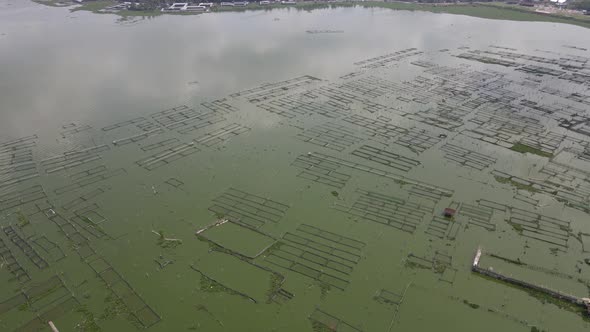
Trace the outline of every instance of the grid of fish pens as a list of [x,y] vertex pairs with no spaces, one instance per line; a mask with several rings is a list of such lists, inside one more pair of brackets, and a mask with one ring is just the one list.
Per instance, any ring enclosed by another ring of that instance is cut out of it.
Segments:
[[316,182],[332,186],[338,188],[343,188],[352,175],[342,173],[342,169],[350,169],[384,177],[396,181],[406,182],[413,185],[411,191],[415,191],[416,195],[426,197],[430,199],[445,197],[450,197],[454,191],[407,178],[401,175],[389,172],[359,163],[342,159],[318,152],[310,153],[298,156],[292,165],[303,170],[297,176]]
[[54,262],[60,261],[60,260],[65,258],[66,256],[60,246],[56,243],[51,241],[48,237],[44,235],[36,238],[32,242],[38,247],[45,252],[46,257],[48,257]]
[[103,165],[93,167],[70,175],[70,179],[74,182],[54,189],[54,193],[58,195],[77,190],[85,187],[126,173],[125,169],[120,168],[111,170]]
[[423,129],[411,128],[407,133],[400,136],[394,143],[402,146],[407,148],[416,154],[420,154],[427,150],[431,148],[442,140],[442,137],[434,134],[428,131]]
[[209,147],[230,140],[231,138],[249,131],[252,129],[250,128],[236,123],[232,123],[221,128],[205,134],[193,141],[197,143]]
[[544,165],[540,172],[549,176],[542,185],[538,184],[533,185],[554,196],[559,201],[564,203],[568,206],[584,212],[590,212],[590,185],[588,184],[590,177],[590,172],[553,161]]
[[31,280],[31,279],[28,273],[25,269],[18,261],[10,249],[2,238],[0,238],[0,256],[5,265],[7,269],[14,277],[17,281],[21,283],[25,283]]
[[396,306],[396,307],[400,305],[403,301],[403,294],[399,294],[389,291],[385,289],[381,289],[375,296],[374,299],[378,302],[385,304]]
[[45,308],[50,306],[55,303],[58,303],[65,298],[71,298],[72,294],[67,288],[59,276],[55,275],[42,281],[19,290],[17,294],[0,303],[0,315],[5,313],[11,310],[25,305],[37,313]]
[[567,248],[571,229],[570,226],[570,222],[549,217],[517,208],[511,207],[509,223],[520,235],[550,244],[565,248]]
[[564,91],[551,87],[546,86],[541,88],[540,91],[545,93],[563,98],[568,100],[586,105],[590,105],[590,95],[583,92],[568,92]]
[[199,120],[199,119],[203,114],[203,112],[189,107],[185,105],[181,105],[176,107],[157,112],[151,114],[151,117],[160,125],[170,130],[177,129],[181,127],[189,125],[193,121]]
[[71,223],[77,226],[79,230],[84,230],[86,234],[90,235],[94,238],[98,238],[109,237],[107,233],[101,228],[100,224],[108,220],[98,212],[95,210],[82,209],[75,211],[75,216],[70,218]]
[[462,218],[463,217],[467,217],[467,224],[479,227],[489,231],[496,231],[496,224],[492,221],[493,213],[493,209],[480,204],[476,205],[465,203],[461,203],[457,212],[457,215]]
[[[320,96],[328,99],[327,104],[336,106],[348,111],[351,105],[355,104],[359,104],[362,110],[372,113],[379,111],[385,111],[397,113],[402,113],[399,109],[394,108],[374,102],[374,98],[360,97],[352,93],[345,91],[334,85],[324,86],[307,93],[304,95],[316,98]],[[334,114],[347,115],[342,113]],[[330,116],[320,113],[321,114],[329,117]]]
[[587,137],[590,137],[590,117],[583,115],[577,116],[570,121],[564,120],[559,123],[559,126],[565,128],[570,131],[574,132]]
[[288,118],[296,118],[294,117],[310,114],[318,114],[330,118],[338,118],[349,114],[349,107],[337,100],[327,99],[329,100],[321,100],[320,97],[311,92],[307,92],[302,94],[298,94],[276,99],[266,103],[259,103],[257,106],[262,109],[275,114]]
[[112,125],[106,126],[101,129],[103,131],[109,131],[125,127],[131,125],[136,125],[149,120],[143,117],[138,117],[132,119],[116,123]]
[[431,259],[430,256],[423,257],[412,254],[414,253],[409,253],[405,261],[405,265],[412,268],[417,267],[424,269],[430,270],[435,273],[439,281],[451,284],[453,284],[458,270],[452,266],[452,256],[445,252],[437,249]]
[[202,106],[214,112],[227,113],[235,112],[238,111],[238,108],[228,103],[228,99],[227,98],[224,98],[216,100],[209,102],[205,102],[201,103]]
[[79,133],[87,131],[92,129],[93,127],[89,125],[80,125],[72,123],[72,124],[62,126],[63,131],[60,132],[62,138],[68,138],[73,136]]
[[343,188],[351,177],[351,175],[338,171],[341,165],[339,163],[328,160],[322,155],[318,153],[312,153],[314,154],[299,155],[291,165],[300,169],[301,169],[297,176],[315,182],[320,183],[337,188]]
[[545,153],[549,156],[555,154],[564,142],[579,143],[584,142],[582,141],[565,135],[559,134],[552,132],[547,132],[542,134],[530,135],[522,138],[519,143],[527,146],[532,147]]
[[165,139],[151,144],[142,146],[142,148],[141,148],[144,152],[153,150],[169,146],[174,144],[180,142],[179,139],[175,138],[168,138],[170,139]]
[[455,56],[463,59],[475,61],[487,64],[494,64],[503,66],[508,67],[517,67],[520,65],[513,61],[506,60],[494,58],[489,56],[482,55],[472,52],[476,51],[471,51],[469,52],[461,53]]
[[301,87],[304,87],[322,80],[308,75],[305,75],[287,80],[273,83],[264,84],[258,87],[241,91],[230,95],[232,97],[243,97],[252,103],[257,103],[269,99],[275,98],[285,94]]
[[24,324],[15,330],[20,331],[38,331],[46,329],[48,321],[55,320],[65,315],[70,312],[74,311],[74,309],[79,308],[80,304],[78,300],[74,297],[68,297],[68,298],[52,306],[47,310],[41,313],[37,313],[35,318]]
[[79,166],[100,159],[99,153],[106,151],[110,149],[107,145],[100,145],[78,150],[69,151],[57,156],[52,157],[41,160],[40,165],[45,168],[47,174]]
[[347,237],[310,225],[302,224],[293,232],[287,232],[281,240],[280,245],[265,258],[266,262],[327,284],[341,290],[345,289],[350,281],[350,275],[360,259],[361,251],[365,246],[363,242]]
[[468,121],[477,124],[476,128],[462,131],[461,133],[469,137],[506,148],[511,148],[514,144],[521,136],[534,135],[542,135],[545,130],[544,126],[537,120],[529,117],[519,116],[511,113],[503,112],[499,112],[491,115],[480,113]]
[[72,222],[61,215],[52,210],[47,212],[48,219],[54,223],[64,235],[68,240],[72,242],[77,253],[82,259],[86,259],[89,256],[95,253],[93,249],[89,245],[89,239],[79,231],[77,226]]
[[143,328],[148,328],[159,322],[161,318],[142,298],[133,288],[106,260],[101,257],[99,257],[94,260],[88,262],[88,265],[94,270],[97,275],[107,286],[112,292],[126,307],[131,315],[140,323]]
[[161,128],[155,128],[135,135],[119,139],[113,140],[113,145],[117,146],[121,146],[133,143],[136,143],[148,138],[154,136],[161,134],[164,130]]
[[408,200],[386,195],[385,194],[357,189],[360,196],[352,206],[347,206],[336,203],[335,208],[339,210],[361,218],[361,219],[374,222],[392,227],[405,232],[413,233],[426,215],[432,212],[432,208],[423,204],[412,202]]
[[0,188],[3,188],[18,184],[38,176],[37,168],[33,158],[33,149],[36,145],[37,136],[33,135],[1,143],[0,146]]
[[380,78],[373,76],[367,76],[369,77],[364,77],[357,80],[347,82],[343,84],[338,86],[338,88],[349,92],[355,93],[359,95],[364,96],[371,98],[377,98],[397,91],[398,87],[396,83]]
[[572,120],[580,115],[585,113],[584,110],[578,108],[573,106],[559,103],[549,105],[543,104],[526,99],[520,100],[520,105],[525,107],[526,111],[536,115],[542,117],[555,120],[562,124],[562,122],[566,123]]
[[0,195],[0,212],[3,213],[15,212],[17,208],[47,199],[47,196],[42,186],[40,185],[33,185],[33,186],[21,189],[17,189]]
[[380,138],[386,140],[392,140],[400,136],[409,133],[408,129],[388,123],[384,121],[363,116],[359,115],[354,115],[341,119],[344,121],[351,124],[361,127],[365,129],[365,133],[369,136]]
[[480,171],[491,166],[496,163],[497,159],[459,146],[448,143],[441,147],[441,150],[445,153],[443,157],[448,160],[452,161],[462,166],[475,169]]
[[256,229],[268,222],[275,223],[279,222],[284,216],[289,207],[288,205],[269,199],[234,188],[230,188],[221,195],[213,200],[214,204],[208,208],[210,211],[215,213],[221,218],[225,218],[235,222],[242,223]]
[[454,194],[453,190],[448,189],[434,185],[425,183],[414,183],[409,190],[409,196],[424,200],[427,200],[435,204],[445,197],[450,197]]
[[590,142],[586,142],[588,143],[582,143],[578,146],[568,149],[569,152],[572,152],[576,154],[576,158],[580,160],[586,161],[590,161]]
[[409,171],[416,166],[420,165],[422,163],[420,161],[403,156],[383,149],[377,148],[373,146],[367,145],[363,145],[357,149],[352,152],[352,155],[380,164],[399,171],[405,172]]
[[398,51],[375,57],[359,61],[354,63],[354,65],[361,66],[361,68],[370,68],[372,69],[381,67],[400,61],[409,57],[422,54],[423,52],[419,51],[415,48],[409,48]]
[[106,190],[102,188],[95,188],[66,203],[62,206],[65,210],[69,210],[82,204],[88,202],[98,196],[106,192]]
[[433,108],[432,108],[412,114],[405,115],[406,118],[446,130],[452,130],[464,125],[463,119],[468,115],[474,111],[474,109],[464,105],[456,107],[452,107],[445,104],[440,104]]
[[187,134],[192,132],[212,125],[221,122],[225,121],[224,117],[216,113],[206,113],[201,115],[190,120],[190,123],[187,123],[187,126],[181,128],[177,131],[182,134]]
[[193,154],[200,151],[196,145],[192,142],[187,143],[183,143],[176,145],[172,147],[169,147],[164,150],[142,159],[136,161],[136,165],[137,164],[147,170],[150,171],[169,164],[175,161],[183,158]]
[[31,245],[31,244],[20,235],[17,232],[12,226],[6,226],[1,228],[2,230],[12,243],[16,245],[35,266],[40,269],[44,269],[49,266],[45,259],[39,255],[39,254]]
[[392,141],[396,144],[403,146],[418,154],[423,152],[440,142],[441,138],[425,130],[416,128],[407,129],[402,127],[391,124],[381,119],[374,119],[359,115],[352,115],[341,120],[363,128],[365,135],[388,142]]
[[[315,329],[339,332],[362,332],[362,329],[357,328],[341,319],[317,308],[310,314],[308,318],[312,323]],[[318,324],[321,327],[317,327]]]
[[516,200],[526,204],[531,205],[534,207],[538,207],[539,205],[539,200],[533,198],[533,194],[526,190],[517,190],[513,197]]
[[445,217],[435,216],[428,225],[425,233],[429,235],[440,239],[455,240],[459,231],[461,227],[461,223]]
[[342,151],[351,146],[364,140],[363,138],[357,136],[354,131],[347,127],[333,123],[326,123],[321,125],[316,126],[301,133],[296,136],[299,139],[303,141],[337,151]]

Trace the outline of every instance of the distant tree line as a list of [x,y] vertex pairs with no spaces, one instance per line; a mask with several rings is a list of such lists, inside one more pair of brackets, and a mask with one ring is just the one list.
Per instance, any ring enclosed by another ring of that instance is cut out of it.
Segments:
[[167,5],[167,1],[163,0],[135,0],[135,2],[131,5],[130,10],[156,10],[161,8],[166,5]]
[[[170,6],[174,3],[181,2],[194,3],[209,2],[213,2],[217,3],[225,0],[216,0],[215,1],[209,0],[206,1],[202,0],[145,0],[124,0],[126,1],[130,1],[134,3],[135,7],[157,9]],[[233,1],[231,0],[226,0],[227,1]],[[123,0],[118,1],[123,2]]]
[[[131,10],[158,10],[162,8],[170,6],[173,2],[187,2],[191,3],[208,2],[213,2],[218,3],[224,0],[177,0],[175,1],[167,0],[134,0],[134,5],[132,5]],[[496,0],[414,0],[420,3],[441,3],[464,2],[470,3],[476,1],[481,2],[485,2],[498,1]],[[575,0],[567,7],[580,10],[590,10],[590,0]],[[231,0],[225,0],[226,1],[233,1]]]
[[[489,2],[498,1],[496,0],[415,0],[419,3],[463,3],[482,2]],[[398,0],[401,1],[403,0]]]
[[582,10],[586,10],[590,11],[590,0],[578,0],[573,2],[568,6],[571,8]]

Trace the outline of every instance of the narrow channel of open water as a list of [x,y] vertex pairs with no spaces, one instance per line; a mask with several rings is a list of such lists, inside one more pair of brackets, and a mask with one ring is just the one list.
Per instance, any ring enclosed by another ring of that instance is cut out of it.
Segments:
[[[151,331],[529,331],[534,327],[548,331],[583,331],[589,326],[582,316],[510,286],[474,274],[469,270],[475,249],[525,263],[527,267],[489,255],[483,262],[496,265],[498,271],[580,297],[588,297],[585,241],[589,233],[588,214],[558,201],[549,190],[535,191],[494,178],[494,169],[530,181],[557,181],[540,171],[550,163],[547,157],[520,153],[466,135],[481,125],[492,135],[494,130],[517,131],[503,140],[515,144],[526,138],[531,125],[539,130],[536,140],[555,133],[553,160],[589,172],[588,162],[580,159],[589,137],[560,127],[554,117],[540,115],[521,105],[523,99],[590,116],[587,105],[539,90],[548,87],[570,93],[589,94],[588,84],[514,70],[528,64],[559,69],[558,65],[517,58],[513,68],[456,57],[469,51],[511,52],[551,59],[575,58],[590,67],[590,34],[582,27],[551,23],[489,20],[457,15],[356,8],[319,9],[310,12],[291,9],[183,16],[165,15],[152,18],[128,18],[42,6],[28,1],[0,0],[0,244],[3,248],[0,275],[0,330],[31,330],[51,319],[63,331],[130,331],[146,328]],[[454,120],[451,129],[419,122],[415,116],[444,106],[468,111]],[[516,209],[565,221],[568,226],[538,223],[541,233],[529,238],[518,223]],[[442,148],[453,145],[491,158],[481,170],[452,162]],[[507,115],[494,107],[501,103],[531,120],[521,129],[487,122],[489,114]],[[579,172],[565,180],[582,189],[589,173]],[[441,210],[461,203],[454,221],[441,219]],[[206,230],[199,238],[194,233],[222,217],[234,221]],[[504,205],[506,210],[483,207],[481,199]],[[291,82],[249,91],[264,84],[296,79]],[[429,187],[416,194],[412,186],[419,181]],[[395,52],[422,52],[390,60]],[[404,228],[390,227],[411,214]],[[487,92],[503,100],[480,101]],[[424,97],[436,84],[445,98],[433,93]],[[400,144],[407,130],[417,133]],[[403,134],[387,132],[386,126],[398,128]],[[378,121],[377,127],[363,125],[364,121]],[[184,104],[188,108],[161,112]],[[436,189],[452,193],[437,197]],[[381,60],[384,66],[364,67]],[[501,86],[480,83],[499,80]],[[421,61],[435,67],[415,65]]]

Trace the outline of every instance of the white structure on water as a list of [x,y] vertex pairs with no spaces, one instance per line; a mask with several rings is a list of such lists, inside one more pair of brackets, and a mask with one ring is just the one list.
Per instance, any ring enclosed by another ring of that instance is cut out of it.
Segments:
[[198,12],[204,12],[208,11],[208,7],[203,6],[199,5],[189,5],[183,10],[187,11]]
[[200,12],[204,12],[208,11],[209,7],[202,5],[204,4],[195,5],[191,5],[188,3],[174,3],[165,10],[167,11],[181,11]]
[[169,11],[176,11],[185,10],[188,5],[188,3],[174,3],[169,7],[166,9]]

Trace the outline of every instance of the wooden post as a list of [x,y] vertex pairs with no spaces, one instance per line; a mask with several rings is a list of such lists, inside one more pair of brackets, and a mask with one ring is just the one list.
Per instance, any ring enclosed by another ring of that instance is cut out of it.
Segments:
[[48,321],[48,323],[50,327],[53,332],[59,332],[59,331],[52,321]]

